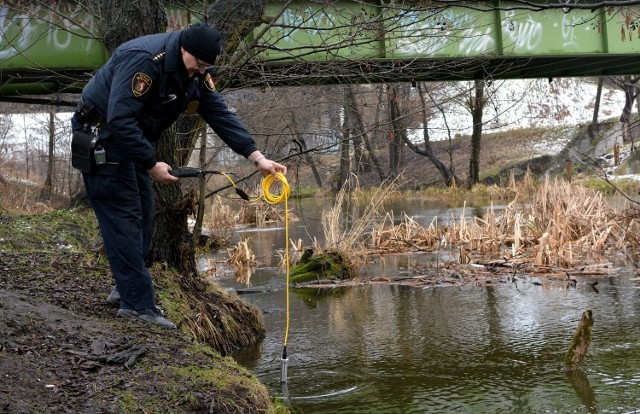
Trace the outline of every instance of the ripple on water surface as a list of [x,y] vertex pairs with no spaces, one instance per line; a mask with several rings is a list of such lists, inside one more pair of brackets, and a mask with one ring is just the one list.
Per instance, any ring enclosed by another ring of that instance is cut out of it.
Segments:
[[[600,293],[584,290],[557,291],[532,285],[506,285],[495,288],[464,287],[426,290],[388,286],[353,288],[313,301],[292,296],[291,329],[288,348],[289,358],[287,390],[290,404],[309,413],[516,413],[631,412],[640,405],[640,329],[636,317],[640,296],[614,287],[608,288],[601,282]],[[283,395],[279,382],[280,357],[284,314],[266,314],[265,318],[271,333],[262,345],[261,359],[251,367],[276,395]],[[582,369],[570,375],[562,370],[562,359],[582,314],[585,309],[593,309],[595,321],[592,344]],[[260,295],[262,307],[281,307],[280,298]]]

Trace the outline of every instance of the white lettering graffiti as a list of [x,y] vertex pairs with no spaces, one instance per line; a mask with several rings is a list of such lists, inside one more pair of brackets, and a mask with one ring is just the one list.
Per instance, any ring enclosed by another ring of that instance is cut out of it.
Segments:
[[446,46],[458,44],[458,51],[464,54],[486,52],[492,50],[495,44],[491,27],[479,28],[474,28],[478,23],[479,16],[466,12],[461,12],[451,9],[435,14],[430,14],[423,12],[416,12],[406,13],[399,21],[397,26],[402,29],[398,35],[398,49],[400,53],[413,54],[425,53],[430,54],[443,53]]
[[462,54],[469,55],[492,51],[493,51],[495,45],[495,41],[493,37],[493,30],[487,26],[484,33],[470,28],[465,30],[459,43],[459,50]]
[[534,20],[531,14],[528,14],[526,21],[522,22],[517,20],[516,11],[506,11],[505,18],[502,23],[503,31],[511,42],[510,46],[517,50],[520,49],[524,49],[528,51],[533,51],[542,42],[543,26],[541,23]]
[[562,27],[563,47],[576,46],[578,44],[575,33],[576,18],[573,16],[571,16],[568,14],[563,15]]
[[434,15],[425,19],[424,14],[417,12],[409,12],[402,15],[398,20],[397,27],[401,28],[398,37],[397,47],[399,52],[405,54],[435,54],[445,48],[453,25],[449,27],[448,22],[452,16]]
[[[85,37],[84,45],[85,51],[89,51],[94,45],[94,41],[89,35],[88,28],[94,27],[94,17],[87,13],[77,10],[72,10],[67,7],[57,5],[52,9],[36,6],[27,11],[20,14],[13,14],[8,6],[0,6],[0,47],[0,58],[7,59],[19,55],[33,47],[37,43],[45,43],[48,48],[59,51],[71,48],[75,33]],[[83,21],[84,26],[78,26],[74,21]],[[59,16],[68,16],[63,19]]]
[[301,34],[307,38],[310,44],[312,43],[310,36],[318,36],[320,31],[316,28],[331,28],[332,25],[326,23],[335,21],[338,18],[326,10],[314,11],[308,5],[302,10],[296,10],[286,9],[277,22],[285,27],[282,32],[280,41],[287,43],[297,43],[296,39]]

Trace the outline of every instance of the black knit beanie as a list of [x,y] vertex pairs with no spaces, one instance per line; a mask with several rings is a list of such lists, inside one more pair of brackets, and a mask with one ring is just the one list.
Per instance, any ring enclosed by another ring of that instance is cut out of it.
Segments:
[[197,23],[182,31],[180,39],[181,46],[189,53],[198,59],[209,64],[213,64],[220,53],[220,36],[219,32],[203,23]]

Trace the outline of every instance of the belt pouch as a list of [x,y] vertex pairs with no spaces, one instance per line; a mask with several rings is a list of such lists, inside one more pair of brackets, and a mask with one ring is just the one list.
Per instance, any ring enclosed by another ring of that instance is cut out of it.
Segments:
[[85,132],[81,130],[77,130],[73,132],[71,148],[72,156],[72,166],[81,171],[89,173],[95,171],[95,166],[93,154],[94,153],[97,140],[96,136],[90,133]]

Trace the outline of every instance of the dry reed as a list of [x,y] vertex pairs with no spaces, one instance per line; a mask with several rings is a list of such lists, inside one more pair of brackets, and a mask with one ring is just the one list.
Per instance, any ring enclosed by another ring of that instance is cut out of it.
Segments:
[[363,203],[358,200],[358,195],[363,194],[359,190],[357,179],[354,175],[354,180],[348,180],[338,193],[331,209],[327,211],[323,211],[321,219],[324,235],[325,245],[321,246],[315,241],[313,250],[328,252],[338,252],[344,257],[352,268],[357,267],[368,251],[367,242],[371,226],[380,218],[384,202],[392,196],[397,190],[397,185],[395,181],[386,182],[366,194],[367,202]]
[[252,269],[257,266],[256,256],[250,248],[246,239],[239,242],[235,247],[226,249],[229,257],[228,261],[235,271],[236,281],[250,287],[250,281],[252,273]]
[[227,249],[230,264],[237,267],[255,267],[257,264],[256,257],[255,255],[248,245],[247,240],[242,240],[237,243],[235,247]]
[[205,215],[204,222],[204,227],[211,229],[222,230],[229,230],[234,228],[238,220],[238,214],[232,210],[228,204],[225,204],[220,196],[216,195],[211,202],[209,215]]
[[[492,205],[483,218],[465,219],[465,207],[459,218],[453,217],[450,225],[439,227],[433,223],[425,228],[404,214],[399,224],[393,225],[393,216],[389,215],[371,231],[371,249],[378,253],[414,250],[433,250],[437,247],[459,248],[461,264],[468,262],[471,254],[499,258],[505,262],[530,264],[550,272],[552,268],[569,269],[579,266],[591,274],[597,274],[605,269],[605,264],[593,263],[598,261],[595,255],[587,256],[589,252],[602,252],[608,248],[616,250],[628,247],[638,247],[639,215],[637,210],[627,210],[621,215],[606,201],[601,193],[557,179],[551,180],[548,176],[540,186],[527,174],[521,183],[517,185],[512,175],[509,186],[515,192],[515,199],[497,216]],[[571,275],[581,273],[572,269]]]
[[248,225],[254,225],[258,227],[262,227],[270,222],[284,221],[284,213],[282,209],[277,206],[266,203],[243,203],[238,214],[239,222]]

